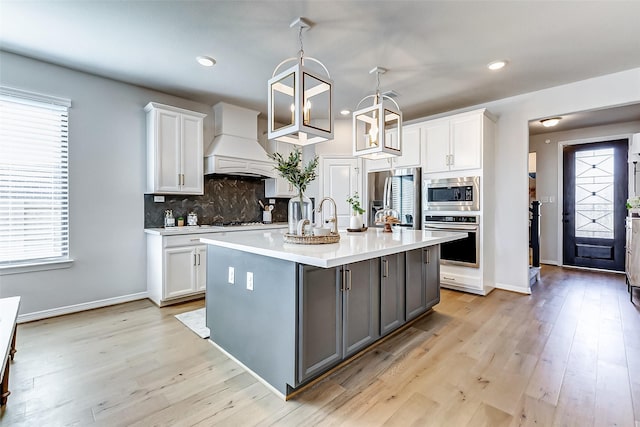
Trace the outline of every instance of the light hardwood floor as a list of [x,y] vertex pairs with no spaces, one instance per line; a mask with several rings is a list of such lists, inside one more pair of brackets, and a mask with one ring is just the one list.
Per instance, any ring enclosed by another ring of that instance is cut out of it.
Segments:
[[[102,425],[106,426],[197,425],[268,425],[287,426],[330,425],[374,426],[380,425],[419,426],[508,426],[513,425],[640,426],[640,308],[630,303],[622,275],[583,272],[544,265],[541,279],[530,296],[497,290],[485,298],[443,289],[441,302],[432,314],[288,402],[282,401],[207,342],[185,328],[172,315],[203,306],[201,301],[160,309],[144,300],[18,326],[18,349],[11,373],[11,395],[0,419],[1,426]],[[640,301],[640,292],[636,290],[635,300]]]

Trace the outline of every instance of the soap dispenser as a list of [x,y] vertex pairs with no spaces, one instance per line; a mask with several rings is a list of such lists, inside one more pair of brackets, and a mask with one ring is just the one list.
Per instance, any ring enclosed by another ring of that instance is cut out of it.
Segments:
[[172,210],[165,210],[164,224],[165,228],[168,227],[174,227],[175,225],[175,217],[174,219]]

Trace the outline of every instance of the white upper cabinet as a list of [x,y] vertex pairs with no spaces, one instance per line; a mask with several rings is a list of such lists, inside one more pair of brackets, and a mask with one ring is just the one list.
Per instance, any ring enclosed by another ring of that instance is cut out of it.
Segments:
[[[421,162],[422,131],[420,125],[403,126],[403,136],[401,144],[402,155],[400,156],[375,160],[366,160],[367,170],[369,172],[400,168],[415,167],[419,167]],[[397,137],[397,131],[391,131],[386,134],[386,138],[392,140]]]
[[484,126],[484,120],[489,120],[484,114],[484,109],[472,112],[461,114],[442,119],[430,121],[423,124],[424,130],[423,173],[445,172],[461,170],[478,169],[482,168],[482,161]]
[[403,127],[402,151],[402,155],[392,159],[392,167],[396,168],[419,167],[421,162],[422,129],[419,125],[411,125]]
[[170,106],[150,102],[145,108],[147,116],[147,193],[176,194],[193,194],[200,195],[204,194],[203,153],[203,119],[207,115]]
[[[298,194],[295,187],[285,179],[278,175],[278,178],[265,179],[265,197],[292,197]],[[274,140],[268,141],[268,151],[270,154],[277,152],[281,154],[285,160],[295,148],[292,144]]]

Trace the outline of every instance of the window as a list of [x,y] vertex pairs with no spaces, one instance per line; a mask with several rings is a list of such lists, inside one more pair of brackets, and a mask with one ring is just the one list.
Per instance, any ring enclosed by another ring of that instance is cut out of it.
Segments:
[[0,268],[31,264],[55,262],[68,260],[69,250],[68,150],[68,110],[71,101],[4,87],[0,87]]

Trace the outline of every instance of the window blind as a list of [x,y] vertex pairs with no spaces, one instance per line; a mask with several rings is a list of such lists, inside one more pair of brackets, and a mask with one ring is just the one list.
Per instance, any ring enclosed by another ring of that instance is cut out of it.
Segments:
[[69,199],[68,170],[68,109],[70,101],[7,88],[0,88],[0,266],[67,259],[69,254]]

